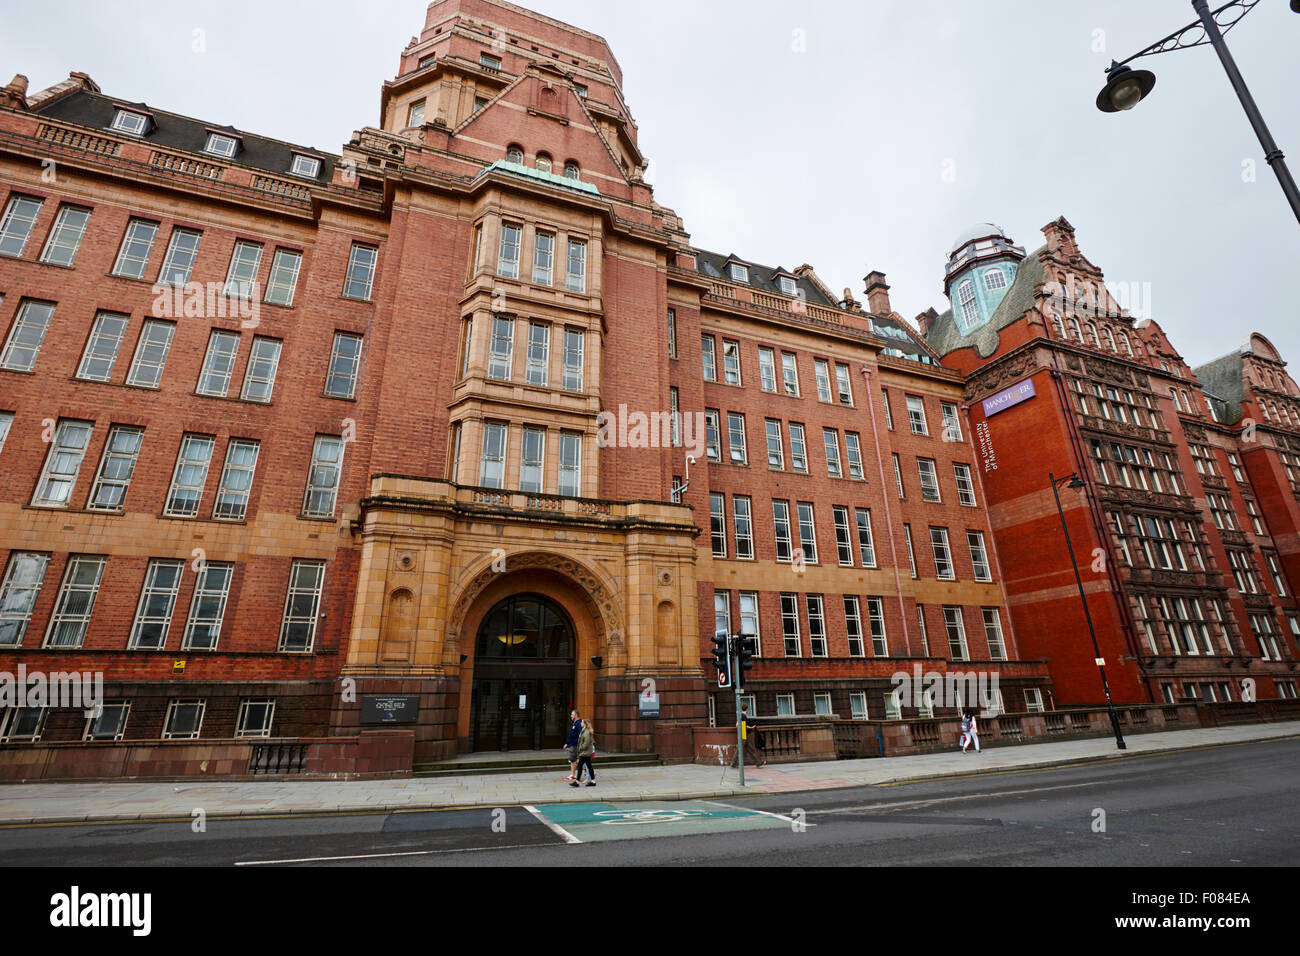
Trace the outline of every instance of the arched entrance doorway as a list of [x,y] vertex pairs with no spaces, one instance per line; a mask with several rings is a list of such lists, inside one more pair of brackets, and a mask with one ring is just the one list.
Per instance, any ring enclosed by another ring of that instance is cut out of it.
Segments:
[[568,728],[567,716],[573,702],[576,637],[571,619],[556,603],[538,594],[516,594],[499,601],[483,618],[477,633],[470,719],[470,750],[511,750],[557,748],[563,745]]

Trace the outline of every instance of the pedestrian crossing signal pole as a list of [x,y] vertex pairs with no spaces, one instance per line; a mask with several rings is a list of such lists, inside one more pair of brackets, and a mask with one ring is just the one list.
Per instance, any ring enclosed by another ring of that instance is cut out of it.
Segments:
[[741,635],[731,635],[728,645],[728,658],[730,666],[730,672],[734,677],[733,681],[736,717],[737,747],[737,753],[739,773],[739,784],[741,788],[745,786],[744,752],[745,730],[741,712],[740,677],[739,663]]

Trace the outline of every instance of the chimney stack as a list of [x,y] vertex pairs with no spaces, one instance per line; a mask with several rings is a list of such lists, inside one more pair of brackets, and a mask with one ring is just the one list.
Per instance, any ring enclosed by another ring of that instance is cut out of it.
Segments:
[[28,106],[26,95],[28,87],[28,78],[21,74],[16,74],[10,83],[0,90],[0,105],[14,109],[27,110]]
[[932,306],[924,312],[919,314],[915,320],[922,337],[927,337],[930,330],[934,322],[938,318],[938,314]]
[[864,279],[866,286],[865,290],[868,304],[868,309],[872,314],[889,315],[892,311],[888,293],[889,287],[885,281],[885,274],[878,271],[871,271]]

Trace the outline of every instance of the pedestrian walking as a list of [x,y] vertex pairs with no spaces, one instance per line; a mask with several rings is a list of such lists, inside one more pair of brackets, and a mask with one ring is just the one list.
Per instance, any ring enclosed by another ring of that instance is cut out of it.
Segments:
[[582,730],[582,720],[577,709],[570,710],[570,726],[564,747],[570,766],[570,775],[565,779],[572,782],[576,780],[578,760],[578,744]]
[[977,717],[974,709],[968,708],[964,711],[961,723],[962,731],[961,739],[962,753],[966,753],[969,745],[973,742],[976,753],[980,752]]
[[596,786],[595,775],[592,759],[595,753],[595,740],[594,727],[589,717],[581,720],[581,731],[576,748],[578,759],[574,780],[570,783],[570,787],[578,787],[582,779],[584,768],[588,777],[587,787]]
[[[755,720],[748,712],[748,704],[742,704],[740,720],[745,724],[744,745],[745,757],[750,760],[752,766],[762,767],[767,763],[763,746],[764,740]],[[733,758],[732,767],[736,766],[738,761]]]

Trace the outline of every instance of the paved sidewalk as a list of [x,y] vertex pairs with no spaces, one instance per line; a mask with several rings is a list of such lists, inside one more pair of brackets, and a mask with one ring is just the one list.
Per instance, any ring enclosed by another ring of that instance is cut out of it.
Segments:
[[715,766],[683,765],[602,770],[597,758],[597,787],[570,788],[564,780],[565,765],[559,764],[555,773],[516,773],[437,778],[366,781],[217,781],[0,784],[0,825],[177,818],[189,819],[194,809],[202,809],[209,818],[531,804],[601,800],[674,800],[827,789],[1056,766],[1271,739],[1300,736],[1300,721],[1140,734],[1127,737],[1128,750],[1117,751],[1112,737],[1004,746],[964,755],[959,751],[913,756],[774,765],[746,772],[747,787],[739,788],[736,771]]

